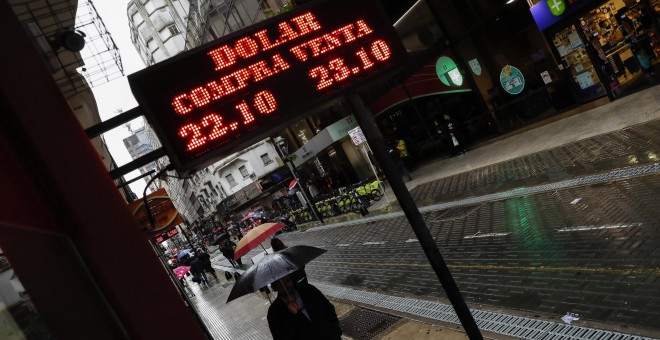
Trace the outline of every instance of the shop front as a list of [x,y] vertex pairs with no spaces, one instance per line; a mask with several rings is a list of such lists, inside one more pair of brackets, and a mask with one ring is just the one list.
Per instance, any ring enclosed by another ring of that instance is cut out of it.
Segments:
[[536,3],[530,10],[538,27],[542,30],[555,57],[559,62],[559,67],[572,82],[572,87],[579,101],[584,103],[606,95],[613,99],[619,96],[628,88],[634,85],[651,65],[655,52],[652,47],[657,31],[649,21],[650,5],[646,2],[615,0],[604,1],[586,0],[577,1],[549,0]]

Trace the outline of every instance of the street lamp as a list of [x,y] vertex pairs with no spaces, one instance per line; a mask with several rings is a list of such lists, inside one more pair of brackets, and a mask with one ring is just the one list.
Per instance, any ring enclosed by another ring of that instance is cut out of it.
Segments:
[[289,155],[288,150],[288,144],[286,140],[280,136],[276,136],[274,140],[276,148],[280,157],[285,163],[288,167],[293,177],[296,181],[296,185],[298,185],[303,196],[303,197],[307,204],[314,218],[322,223],[325,223],[321,217],[317,212],[312,201],[310,200],[310,196],[308,192],[306,187],[302,184],[298,175],[296,169],[291,160],[287,156]]

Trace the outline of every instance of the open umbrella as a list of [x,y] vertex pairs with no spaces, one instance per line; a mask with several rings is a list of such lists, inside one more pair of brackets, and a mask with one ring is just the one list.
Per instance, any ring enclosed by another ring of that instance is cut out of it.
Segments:
[[211,244],[213,245],[217,245],[222,241],[230,238],[230,235],[226,233],[223,232],[218,235]]
[[298,181],[295,179],[293,179],[290,183],[288,189],[290,190],[294,188]]
[[174,268],[173,271],[177,277],[179,279],[183,278],[187,272],[188,273],[190,271],[190,267],[186,266],[179,266],[181,267]]
[[238,279],[228,297],[227,303],[235,299],[244,295],[249,294],[264,287],[270,283],[274,282],[295,271],[301,268],[314,259],[326,252],[324,249],[308,246],[299,245],[290,247],[272,254],[268,254],[259,262],[251,267]]
[[258,246],[264,241],[281,229],[286,225],[279,223],[263,223],[246,233],[237,245],[234,251],[234,258],[235,260],[243,256],[249,252],[249,251]]
[[253,211],[249,213],[245,216],[243,218],[241,221],[242,222],[247,220],[251,218],[252,218],[252,216],[256,213]]
[[190,256],[192,254],[192,250],[191,249],[188,249],[180,251],[178,255],[177,254],[177,259],[180,261],[183,257]]

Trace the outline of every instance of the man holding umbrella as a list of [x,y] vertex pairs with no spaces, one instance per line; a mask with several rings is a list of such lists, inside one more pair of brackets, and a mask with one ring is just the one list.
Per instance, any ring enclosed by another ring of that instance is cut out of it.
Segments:
[[263,259],[251,267],[238,279],[228,297],[227,302],[260,289],[270,284],[278,292],[278,296],[269,308],[267,317],[273,340],[319,339],[324,340],[340,340],[342,332],[334,307],[328,300],[317,288],[310,284],[297,287],[288,275],[298,270],[314,259],[322,255],[326,250],[309,246],[299,245],[286,248],[275,253],[265,255]]
[[294,287],[294,283],[288,275],[271,284],[273,288],[278,292],[278,296],[269,308],[267,316],[270,330],[274,340],[314,339],[331,340],[340,340],[342,332],[334,307],[329,301],[317,288],[310,284]]

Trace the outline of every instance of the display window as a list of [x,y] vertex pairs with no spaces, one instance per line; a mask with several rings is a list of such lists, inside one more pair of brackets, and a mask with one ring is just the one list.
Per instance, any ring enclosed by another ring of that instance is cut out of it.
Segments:
[[491,115],[502,132],[513,130],[531,122],[553,115],[560,110],[576,104],[576,97],[566,85],[567,78],[558,66],[543,37],[529,12],[529,6],[521,1],[502,8],[496,14],[485,20],[468,35],[456,44],[457,53],[468,65],[470,69],[469,76],[473,78],[479,92],[485,100]]

